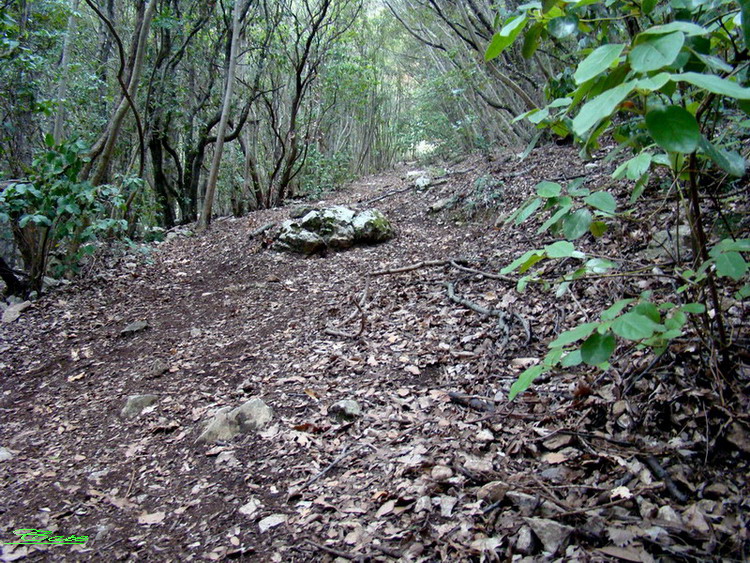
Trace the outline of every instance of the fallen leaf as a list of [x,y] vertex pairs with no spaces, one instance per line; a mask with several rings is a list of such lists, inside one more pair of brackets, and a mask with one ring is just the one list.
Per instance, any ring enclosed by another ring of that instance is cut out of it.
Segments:
[[152,525],[159,524],[165,520],[166,512],[161,511],[149,514],[145,512],[138,516],[138,523],[142,525]]
[[288,516],[284,514],[275,514],[262,519],[258,523],[261,534],[265,532],[270,529],[276,527],[286,522],[288,518]]

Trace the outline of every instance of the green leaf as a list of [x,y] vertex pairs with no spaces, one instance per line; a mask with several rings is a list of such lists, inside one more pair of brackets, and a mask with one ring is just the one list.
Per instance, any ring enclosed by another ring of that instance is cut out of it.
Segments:
[[651,110],[645,117],[647,128],[656,143],[664,149],[668,151],[683,153],[691,153],[696,150],[701,140],[700,128],[694,116],[686,110],[678,106],[670,106]]
[[46,133],[44,137],[44,141],[46,146],[50,148],[54,147],[55,143],[55,141],[53,135],[49,133]]
[[579,209],[574,213],[567,216],[563,222],[563,232],[566,238],[570,240],[575,240],[587,233],[593,220],[591,212],[587,209]]
[[556,197],[560,195],[562,191],[562,186],[558,183],[543,181],[537,184],[536,189],[537,194],[541,197],[546,198]]
[[572,125],[573,130],[577,135],[582,137],[595,125],[604,118],[608,117],[614,112],[616,108],[632,91],[638,81],[634,80],[620,85],[608,90],[589,101],[583,106],[578,114],[574,119]]
[[610,192],[603,191],[599,191],[593,193],[584,199],[584,202],[597,209],[611,215],[615,213],[617,206],[617,202]]
[[512,44],[523,29],[527,21],[525,15],[518,15],[507,20],[505,24],[501,30],[494,34],[493,38],[484,55],[485,61],[489,61],[499,56],[506,48]]
[[547,246],[544,249],[548,257],[554,259],[572,257],[576,251],[575,252],[575,247],[571,242],[565,241],[559,241]]
[[560,365],[564,368],[568,368],[573,367],[579,365],[583,362],[580,350],[574,350],[562,358]]
[[663,327],[646,316],[633,312],[629,312],[615,319],[611,326],[614,333],[623,338],[630,340],[640,340],[651,337],[655,332]]
[[687,303],[679,308],[686,313],[695,314],[702,314],[706,312],[706,307],[701,303]]
[[596,330],[600,323],[593,322],[582,324],[570,330],[563,332],[554,340],[549,344],[549,348],[557,348],[562,347],[582,339],[586,338]]
[[650,35],[662,35],[677,32],[682,32],[688,36],[708,35],[709,30],[699,25],[685,21],[676,21],[667,24],[654,26],[640,33],[641,36]]
[[743,87],[736,83],[727,79],[721,78],[715,75],[691,72],[669,75],[673,81],[684,81],[709,91],[715,94],[726,96],[742,100],[746,100],[750,99],[750,88]]
[[[600,258],[594,258],[587,261],[585,265],[587,271],[591,273],[598,274],[602,274],[607,272],[607,271],[616,267],[615,263],[609,260]],[[596,223],[592,223],[592,226]]]
[[529,217],[541,206],[542,202],[541,198],[535,198],[525,207],[519,212],[515,219],[515,224],[519,225],[525,221]]
[[750,47],[750,0],[738,0],[741,10],[741,21],[745,45],[746,48]]
[[643,0],[641,4],[641,9],[644,15],[650,15],[653,11],[657,4],[657,0]]
[[642,302],[637,305],[633,308],[633,312],[644,316],[650,319],[656,323],[660,323],[661,319],[660,313],[656,306],[649,302]]
[[611,306],[609,308],[602,312],[600,316],[603,321],[607,321],[612,320],[617,317],[622,310],[628,305],[634,301],[631,297],[626,299],[622,299],[617,301]]
[[547,28],[550,35],[558,39],[563,39],[577,32],[578,28],[578,17],[571,15],[566,16],[557,17],[550,20]]
[[631,51],[629,55],[630,64],[632,69],[637,72],[644,73],[656,70],[671,65],[677,57],[684,44],[685,38],[684,34],[678,31],[667,35],[651,36],[646,36],[646,41],[635,46]]
[[545,372],[549,371],[549,367],[541,365],[536,365],[528,368],[521,373],[516,381],[512,385],[509,392],[508,400],[511,401],[519,394],[525,392],[530,387],[534,380]]
[[536,51],[539,45],[539,38],[544,28],[543,24],[537,23],[531,27],[524,37],[524,41],[522,49],[522,56],[526,59],[530,59]]
[[513,271],[534,256],[539,256],[542,252],[538,250],[530,250],[525,253],[510,264],[501,270],[501,274],[505,275]]
[[596,332],[585,341],[581,347],[581,357],[583,362],[589,365],[595,366],[609,360],[616,347],[616,340],[613,334],[610,332],[603,334]]
[[740,154],[735,151],[728,151],[718,147],[708,141],[705,137],[701,137],[699,145],[701,151],[713,161],[719,167],[730,174],[736,177],[740,177],[744,176],[746,169],[745,159]]
[[564,216],[569,212],[571,205],[564,205],[541,225],[537,231],[537,235],[547,231],[551,226],[555,224]]
[[542,0],[542,14],[546,14],[547,13],[557,4],[557,0]]
[[625,46],[624,44],[608,44],[597,48],[586,57],[578,66],[576,71],[573,76],[576,84],[579,85],[602,74],[605,70],[609,69],[612,64],[617,61]]
[[537,263],[543,260],[544,256],[541,254],[534,254],[528,258],[519,268],[519,273],[523,274],[526,272]]
[[671,74],[663,72],[651,77],[641,78],[636,85],[636,90],[642,93],[647,94],[662,89],[665,85],[671,81]]
[[716,271],[719,276],[724,277],[728,277],[738,282],[747,273],[748,265],[740,253],[736,252],[723,252],[715,259],[716,265]]

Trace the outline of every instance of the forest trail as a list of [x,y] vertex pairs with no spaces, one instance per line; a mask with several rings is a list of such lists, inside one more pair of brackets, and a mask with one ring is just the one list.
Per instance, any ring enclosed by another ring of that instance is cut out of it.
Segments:
[[[384,244],[307,257],[276,253],[248,236],[256,227],[288,217],[289,208],[257,212],[243,219],[219,219],[205,236],[176,238],[143,255],[122,256],[118,264],[69,287],[58,288],[1,330],[0,445],[14,457],[1,463],[2,489],[0,517],[5,542],[16,529],[35,529],[89,538],[85,545],[3,547],[3,560],[31,557],[55,560],[247,560],[292,561],[351,560],[464,561],[524,554],[537,561],[556,552],[569,558],[651,557],[644,549],[681,536],[687,555],[700,555],[710,539],[735,534],[738,528],[715,531],[686,503],[678,506],[656,476],[649,480],[648,458],[669,450],[665,442],[633,440],[614,422],[601,423],[616,406],[611,384],[601,383],[591,396],[574,397],[575,376],[560,376],[519,399],[512,408],[504,401],[511,384],[565,317],[567,304],[547,304],[532,290],[521,300],[510,283],[473,274],[446,263],[453,258],[476,270],[495,272],[526,249],[528,233],[494,228],[492,220],[463,221],[477,208],[471,197],[449,212],[429,213],[431,204],[456,194],[475,194],[484,176],[503,183],[505,213],[523,200],[536,182],[551,176],[606,175],[610,168],[584,169],[571,148],[550,147],[535,167],[506,155],[491,163],[477,156],[455,166],[443,185],[397,192],[374,203],[396,226],[398,237]],[[266,428],[217,445],[195,442],[211,416],[219,407],[234,407],[259,396],[275,411]],[[356,205],[407,187],[402,171],[362,179],[326,199],[326,204]],[[532,343],[520,320],[504,331],[494,317],[484,317],[448,299],[445,284],[451,281],[472,302],[518,314],[531,328]],[[134,419],[120,416],[128,395],[155,394],[159,399]],[[332,417],[327,409],[345,398],[358,402],[363,415],[345,422]],[[430,262],[445,263],[368,278],[368,273]],[[723,485],[707,498],[742,498],[742,490]],[[343,327],[366,287],[363,328],[359,316]],[[326,327],[361,335],[354,339],[326,334]],[[148,327],[128,335],[121,331],[138,320]],[[496,400],[501,409],[491,415],[481,409]],[[684,479],[695,484],[705,477],[687,474]]]

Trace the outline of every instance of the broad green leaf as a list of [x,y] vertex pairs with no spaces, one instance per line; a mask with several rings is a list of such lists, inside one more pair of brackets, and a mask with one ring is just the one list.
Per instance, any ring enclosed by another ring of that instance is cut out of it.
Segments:
[[727,73],[731,73],[733,71],[733,67],[725,62],[724,60],[716,56],[703,54],[691,49],[691,52],[702,62],[708,67],[715,71]]
[[624,308],[635,300],[630,298],[619,300],[607,309],[601,313],[600,317],[603,321],[607,321],[615,319]]
[[702,137],[699,146],[702,152],[712,160],[719,167],[735,177],[740,177],[744,176],[746,169],[746,165],[744,157],[735,151],[728,151],[718,147],[709,142],[705,137]]
[[515,224],[519,225],[525,221],[529,217],[541,206],[542,202],[541,198],[535,198],[524,208],[520,211],[515,220]]
[[542,13],[545,14],[549,12],[557,3],[557,0],[542,0]]
[[647,317],[656,323],[658,323],[661,321],[661,317],[659,311],[656,306],[649,302],[642,302],[637,305],[633,308],[633,312]]
[[524,263],[520,265],[519,269],[519,273],[523,274],[536,264],[544,259],[544,256],[541,254],[534,254],[527,259]]
[[596,332],[585,341],[581,347],[581,358],[583,362],[589,365],[595,366],[609,360],[616,347],[616,340],[613,334],[610,332],[603,334]]
[[653,71],[670,65],[674,62],[683,46],[685,39],[685,35],[681,32],[677,31],[666,35],[647,36],[645,41],[635,46],[631,51],[629,55],[629,59],[631,67],[634,71],[643,73]]
[[582,137],[595,125],[603,119],[608,117],[614,112],[616,108],[631,92],[638,82],[637,80],[633,80],[620,85],[604,92],[586,103],[574,119],[572,125],[573,130],[578,136]]
[[551,226],[555,224],[564,216],[568,213],[570,209],[570,205],[566,205],[558,209],[556,213],[555,213],[542,224],[537,231],[537,235],[547,231]]
[[554,259],[572,257],[576,251],[575,252],[575,247],[570,241],[559,241],[547,246],[544,250],[549,258]]
[[697,303],[689,303],[684,305],[680,308],[683,312],[694,314],[702,314],[706,312],[705,304]]
[[543,23],[536,23],[526,32],[522,49],[522,56],[527,59],[530,59],[536,51],[539,45],[539,38],[544,28]]
[[711,256],[717,256],[721,252],[731,251],[744,252],[750,251],[750,239],[739,239],[735,240],[729,239],[724,239],[717,244],[711,251]]
[[741,22],[743,33],[745,45],[746,48],[750,47],[750,0],[738,0],[741,10]]
[[577,85],[582,84],[587,81],[598,76],[612,65],[620,56],[625,46],[624,44],[608,44],[597,48],[592,52],[579,64],[573,77]]
[[664,149],[668,151],[683,153],[692,153],[699,145],[701,138],[699,126],[694,116],[686,110],[678,106],[670,106],[651,110],[645,117],[647,128],[656,143]]
[[630,340],[641,340],[653,336],[654,332],[661,329],[663,327],[646,316],[633,312],[629,312],[614,320],[612,324],[612,331],[620,337]]
[[521,373],[516,381],[512,385],[509,392],[508,400],[511,401],[519,394],[525,392],[531,385],[535,379],[547,371],[549,371],[549,367],[541,365],[536,365],[528,368]]
[[635,89],[642,93],[649,93],[660,90],[662,88],[671,80],[671,74],[663,72],[651,77],[639,79]]
[[585,198],[584,197],[584,202],[593,207],[610,215],[615,213],[618,204],[612,194],[606,191],[599,191],[593,193]]
[[677,32],[682,32],[688,36],[694,36],[705,35],[709,33],[709,30],[699,25],[690,22],[682,21],[676,21],[667,24],[654,26],[643,31],[640,35],[662,35]]
[[743,300],[748,298],[749,296],[750,298],[750,284],[745,284],[743,287],[738,290],[735,294],[735,298],[739,300]]
[[500,31],[494,34],[493,38],[484,55],[485,61],[489,61],[497,57],[509,46],[514,42],[516,38],[525,26],[527,20],[525,15],[521,15],[508,19]]
[[550,20],[547,28],[550,35],[558,39],[562,39],[575,33],[578,29],[578,17],[571,15],[566,16],[557,17]]
[[643,0],[641,3],[641,9],[644,15],[650,15],[653,11],[657,4],[658,0]]
[[520,266],[529,260],[531,257],[540,255],[542,251],[536,250],[530,250],[525,253],[515,260],[510,264],[501,270],[501,274],[505,275],[513,271]]
[[671,74],[671,80],[676,81],[683,81],[716,94],[730,97],[742,100],[746,100],[750,99],[750,88],[740,86],[735,82],[717,76],[712,74],[707,74],[692,72],[685,72],[687,73]]
[[573,367],[579,365],[583,362],[580,350],[575,350],[565,355],[561,360],[561,367],[566,368]]
[[582,339],[586,338],[596,330],[600,323],[593,322],[582,324],[570,330],[563,332],[554,340],[549,344],[549,348],[557,348],[562,347]]
[[747,273],[748,265],[740,253],[736,252],[724,252],[715,259],[716,265],[716,271],[719,276],[724,277],[729,277],[737,282]]
[[593,220],[591,212],[587,209],[579,209],[576,212],[565,217],[563,221],[563,232],[566,238],[570,240],[575,240],[587,233]]
[[[609,260],[600,258],[593,258],[595,259],[588,260],[585,265],[588,272],[596,274],[601,274],[605,273],[609,270],[616,267],[615,263]],[[594,224],[592,222],[592,227]]]
[[560,195],[562,191],[562,186],[557,183],[544,181],[537,184],[536,189],[537,194],[541,197],[546,198],[556,197]]

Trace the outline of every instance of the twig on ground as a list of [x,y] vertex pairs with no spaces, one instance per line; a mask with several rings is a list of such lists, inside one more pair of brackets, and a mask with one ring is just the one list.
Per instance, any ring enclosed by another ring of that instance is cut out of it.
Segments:
[[689,500],[688,496],[681,492],[677,487],[667,471],[661,466],[656,458],[652,455],[649,455],[642,458],[642,460],[656,477],[664,482],[665,487],[672,497],[679,502],[684,504]]
[[348,456],[366,448],[370,448],[373,446],[367,445],[360,445],[349,452],[349,445],[346,445],[339,456],[325,468],[302,485],[298,492],[299,493],[303,491],[308,487],[323,477]]
[[[358,207],[368,206],[374,203],[393,196],[410,190],[414,188],[414,185],[410,185],[405,188],[401,188],[384,194],[380,196],[374,198],[363,202],[358,202]],[[387,188],[391,186],[386,186]]]
[[461,394],[454,392],[449,392],[448,395],[451,401],[451,402],[480,411],[489,412],[493,412],[495,409],[494,405],[490,404],[488,401],[474,397]]
[[465,272],[483,276],[485,278],[511,282],[515,284],[517,280],[511,277],[487,272],[464,266],[454,261],[450,261],[451,265],[456,268],[460,270]]
[[339,557],[352,561],[364,561],[368,560],[371,556],[363,555],[354,555],[354,554],[342,551],[320,544],[306,538],[306,543],[320,550]]
[[464,306],[480,314],[488,316],[495,316],[498,320],[498,324],[504,335],[501,347],[503,348],[508,344],[510,333],[510,329],[507,323],[508,314],[504,310],[496,309],[488,309],[455,294],[455,287],[453,283],[447,281],[446,285],[449,299],[456,303]]
[[256,229],[250,233],[249,238],[251,240],[260,235],[273,228],[277,224],[274,222],[270,222]]
[[360,327],[358,332],[354,334],[328,327],[324,329],[324,333],[334,336],[336,336],[355,339],[360,337],[364,332],[366,321],[366,316],[363,309],[363,305],[367,294],[367,287],[360,301],[358,301],[352,297],[351,301],[357,310],[352,313],[341,325],[347,325],[359,312],[360,318]]
[[428,267],[443,266],[452,262],[451,260],[435,260],[431,261],[425,261],[401,267],[389,269],[385,269],[371,272],[367,276],[379,276],[383,275],[403,273],[419,269]]

